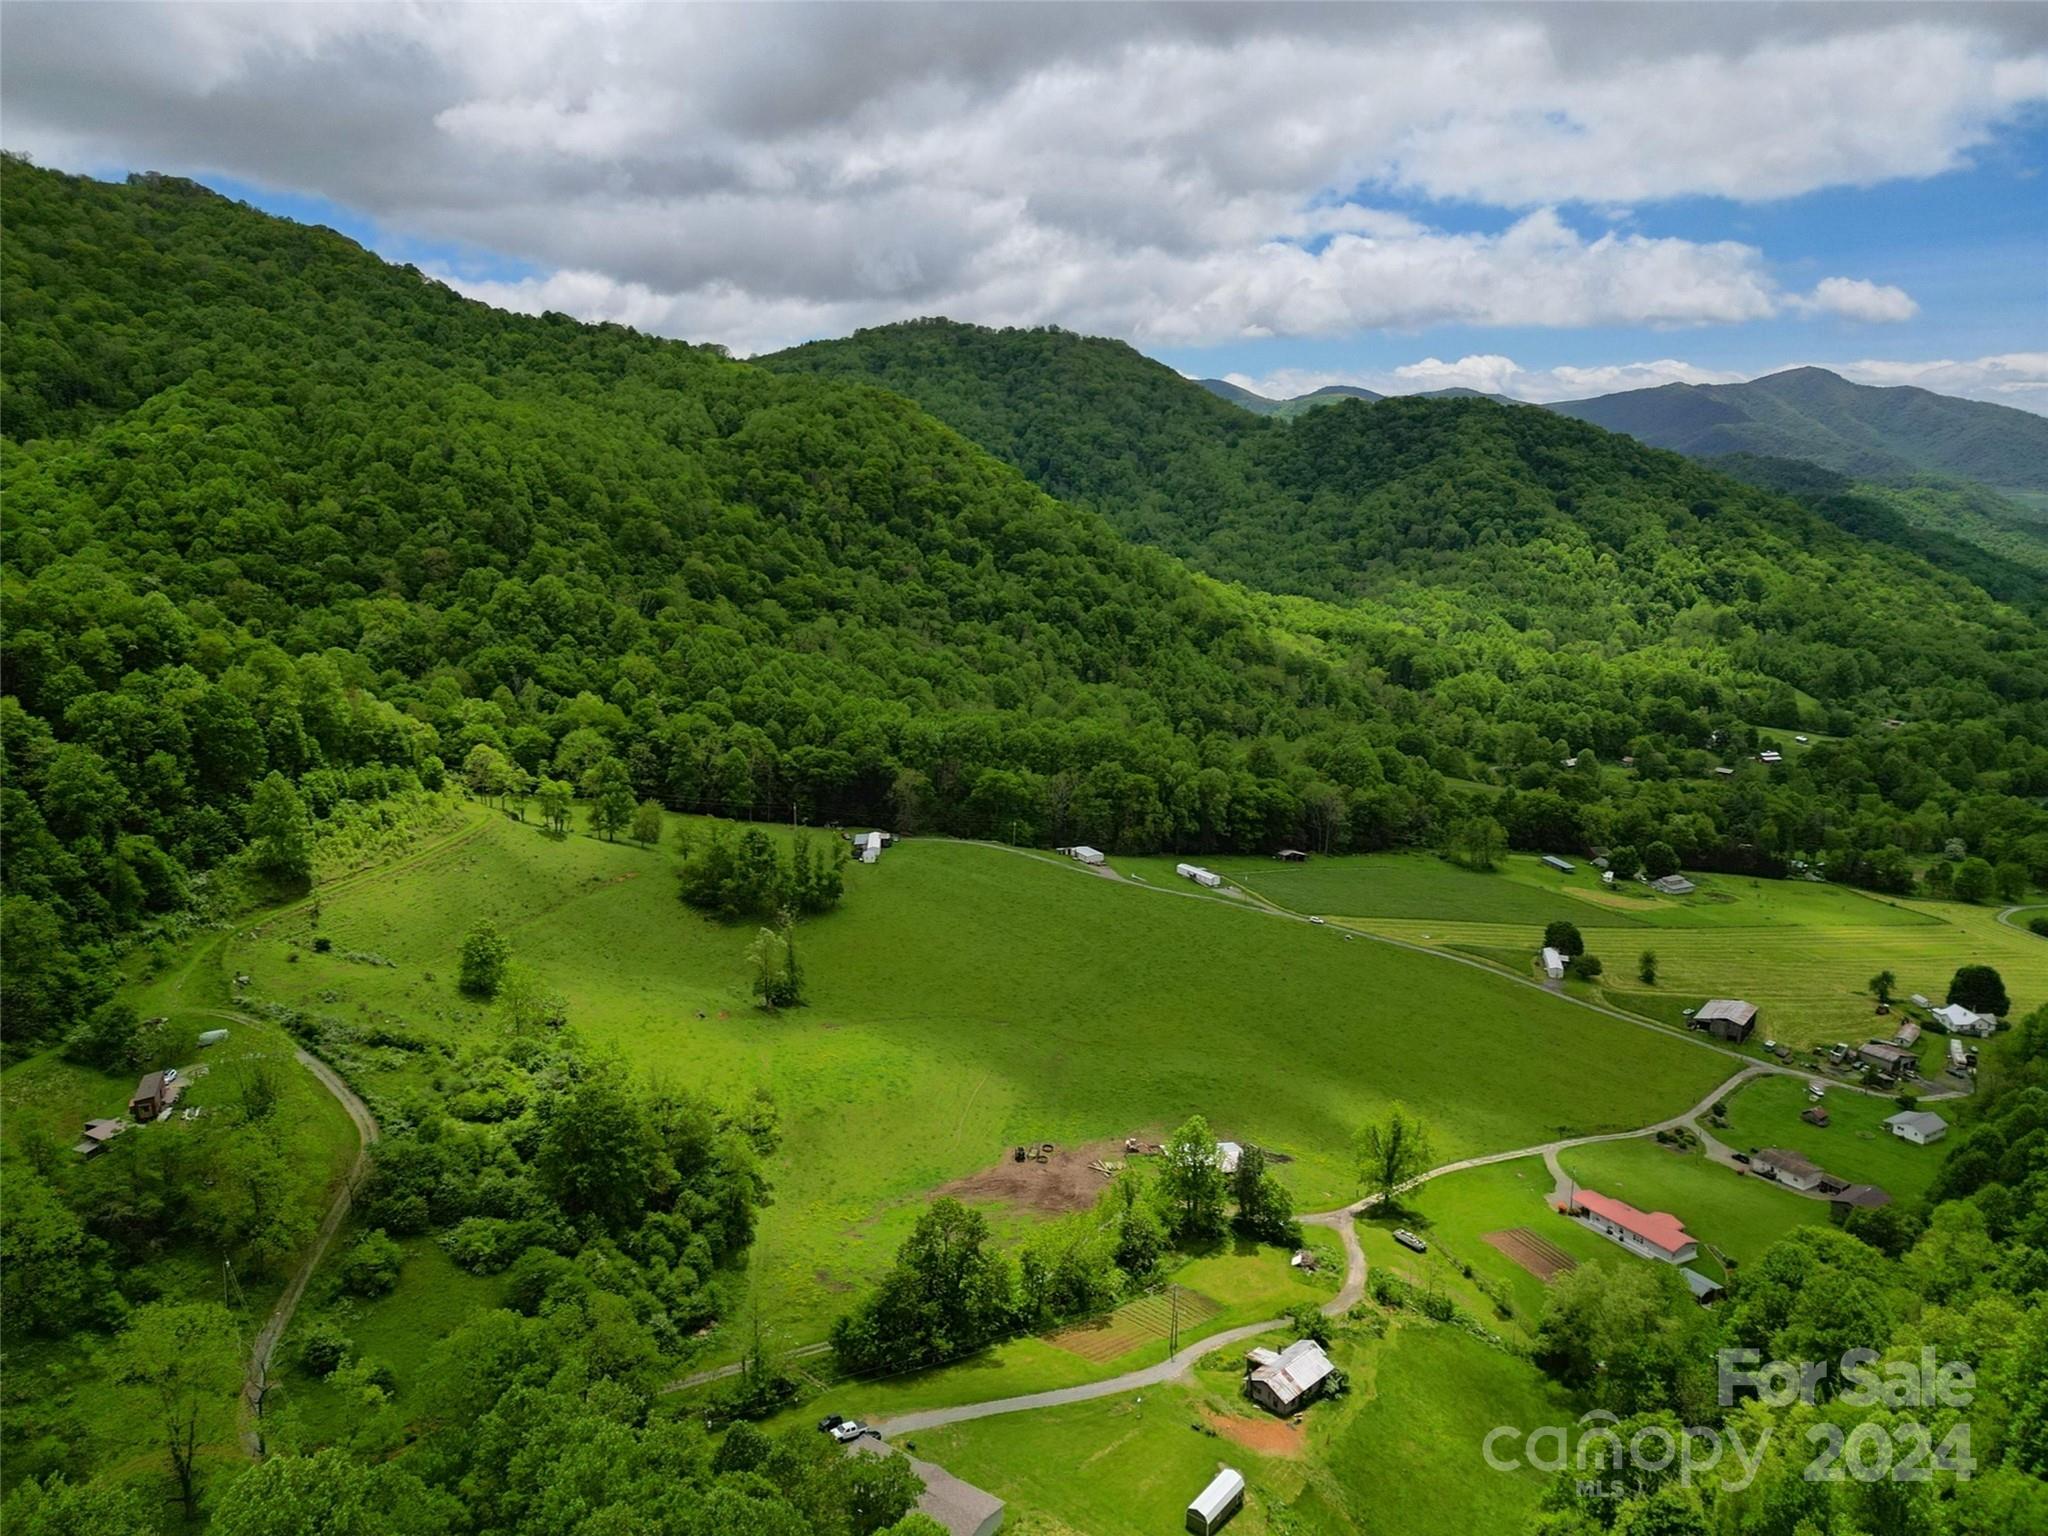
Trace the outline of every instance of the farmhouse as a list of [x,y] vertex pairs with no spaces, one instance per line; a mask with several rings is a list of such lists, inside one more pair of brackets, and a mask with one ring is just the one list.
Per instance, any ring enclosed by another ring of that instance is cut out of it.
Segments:
[[1685,1265],[1697,1256],[1697,1243],[1685,1230],[1681,1220],[1666,1212],[1643,1212],[1622,1201],[1610,1198],[1590,1190],[1579,1190],[1562,1208],[1566,1214],[1632,1252],[1664,1262]]
[[1857,1049],[1856,1056],[1859,1061],[1884,1076],[1892,1078],[1917,1075],[1917,1057],[1910,1051],[1888,1042],[1871,1041]]
[[1755,1005],[1739,1000],[1719,998],[1709,1000],[1696,1011],[1691,1021],[1693,1028],[1705,1030],[1717,1038],[1735,1043],[1745,1041],[1756,1027],[1758,1011]]
[[1552,979],[1559,979],[1564,976],[1567,962],[1562,952],[1552,947],[1546,946],[1542,951],[1540,957],[1546,976]]
[[1541,862],[1552,869],[1561,873],[1569,874],[1574,872],[1575,866],[1569,862],[1557,856],[1543,856]]
[[1889,1118],[1883,1123],[1895,1136],[1917,1145],[1927,1145],[1944,1138],[1948,1125],[1939,1115],[1925,1111],[1906,1111]]
[[90,1159],[100,1154],[111,1140],[123,1133],[127,1127],[122,1120],[95,1118],[85,1122],[84,1136],[74,1147],[74,1151],[82,1157]]
[[130,1115],[139,1122],[153,1120],[173,1106],[184,1090],[185,1082],[173,1076],[167,1082],[165,1071],[147,1073],[141,1078],[129,1104]]
[[1760,1174],[1770,1177],[1789,1188],[1802,1191],[1812,1190],[1822,1181],[1824,1170],[1797,1152],[1778,1148],[1767,1148],[1752,1154],[1751,1167]]
[[1696,884],[1682,875],[1674,873],[1650,882],[1651,888],[1663,894],[1676,896],[1692,893],[1696,888]]
[[1242,1506],[1245,1492],[1244,1478],[1235,1470],[1224,1466],[1186,1509],[1186,1529],[1197,1536],[1210,1536],[1221,1529]]
[[[993,1536],[1002,1526],[1005,1502],[982,1489],[962,1481],[939,1466],[905,1455],[906,1461],[925,1486],[914,1507],[944,1528],[952,1536]],[[875,1437],[861,1437],[848,1448],[853,1452],[877,1456],[906,1454]]]
[[1313,1401],[1326,1385],[1335,1368],[1319,1344],[1311,1339],[1301,1339],[1278,1352],[1255,1347],[1246,1355],[1246,1388],[1254,1402],[1276,1414],[1289,1414]]
[[1061,848],[1057,851],[1081,863],[1089,865],[1102,865],[1105,861],[1105,855],[1099,850],[1086,845],[1078,845],[1071,847]]
[[1951,1035],[1987,1037],[1996,1031],[1999,1021],[1995,1015],[1976,1012],[1954,1004],[1929,1010],[1935,1021]]
[[1275,853],[1274,858],[1279,861],[1295,863],[1307,862],[1309,856],[1305,851],[1294,849],[1283,849]]

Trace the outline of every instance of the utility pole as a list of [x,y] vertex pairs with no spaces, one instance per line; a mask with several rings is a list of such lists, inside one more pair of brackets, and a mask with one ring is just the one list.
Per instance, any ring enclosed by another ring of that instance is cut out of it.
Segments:
[[1178,1286],[1169,1281],[1170,1314],[1169,1359],[1178,1354]]

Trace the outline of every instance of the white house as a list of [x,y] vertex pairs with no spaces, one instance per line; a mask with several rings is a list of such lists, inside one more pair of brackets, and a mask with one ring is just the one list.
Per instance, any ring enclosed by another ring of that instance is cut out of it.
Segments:
[[1995,1015],[1975,1012],[1954,1003],[1930,1010],[1933,1019],[1951,1035],[1987,1037],[1996,1031],[1999,1021]]
[[1633,1253],[1667,1263],[1686,1264],[1698,1256],[1698,1242],[1687,1233],[1680,1219],[1666,1212],[1643,1212],[1625,1202],[1588,1190],[1579,1190],[1562,1208],[1570,1216]]
[[1243,1149],[1241,1145],[1233,1141],[1219,1141],[1216,1146],[1216,1160],[1219,1171],[1226,1175],[1235,1174],[1242,1157]]
[[1939,1115],[1925,1111],[1906,1111],[1888,1118],[1883,1124],[1896,1136],[1916,1145],[1927,1145],[1939,1140],[1947,1133],[1947,1124]]
[[1565,973],[1567,960],[1563,953],[1553,947],[1546,946],[1542,951],[1540,958],[1547,977],[1551,979],[1561,979]]
[[1824,1176],[1824,1170],[1799,1153],[1786,1149],[1766,1148],[1752,1154],[1751,1167],[1758,1172],[1774,1177],[1778,1183],[1795,1190],[1808,1191],[1817,1187]]
[[1245,1491],[1245,1480],[1237,1471],[1226,1466],[1220,1470],[1212,1480],[1187,1507],[1185,1528],[1196,1536],[1214,1536],[1243,1505]]

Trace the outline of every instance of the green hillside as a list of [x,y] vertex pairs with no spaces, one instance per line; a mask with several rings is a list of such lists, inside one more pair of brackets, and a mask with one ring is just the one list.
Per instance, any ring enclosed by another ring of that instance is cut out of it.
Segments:
[[1277,400],[1259,395],[1223,380],[1205,379],[1197,381],[1201,387],[1220,398],[1260,415],[1291,418],[1317,407],[1352,399],[1370,402],[1386,398],[1379,393],[1355,386],[1329,385],[1300,396]]
[[[1840,527],[1802,504],[1552,413],[1470,399],[1395,399],[1277,422],[1230,410],[1228,432],[1185,454],[1178,449],[1209,431],[1219,402],[1119,345],[1061,336],[1061,379],[1086,378],[1086,389],[1011,389],[1020,357],[1047,345],[1033,336],[925,321],[800,348],[765,366],[881,378],[1033,474],[1014,445],[1050,433],[1068,444],[1055,483],[1136,539],[1156,543],[1223,579],[1318,600],[1274,610],[1412,696],[1396,705],[1445,776],[1470,778],[1504,766],[1519,787],[1577,797],[1556,769],[1589,746],[1603,764],[1634,757],[1639,778],[1708,774],[1717,761],[1687,754],[1740,744],[1744,726],[1770,724],[1852,738],[1745,792],[1753,815],[1706,794],[1660,804],[1660,836],[1695,812],[1716,822],[1714,860],[1740,861],[1735,844],[1805,839],[1790,825],[1820,811],[1799,775],[1886,780],[1876,762],[1935,722],[1922,751],[1949,751],[1956,727],[1987,728],[2021,769],[2000,788],[2032,795],[2048,788],[2037,747],[2048,733],[2048,638],[2038,623],[1922,557]],[[1516,801],[1493,808],[1520,846],[1576,842],[1588,825],[1567,814],[1544,833]],[[1149,389],[1149,408],[1100,420],[1087,402],[1133,395]],[[2027,829],[2020,841],[2040,834],[2035,811],[2010,804],[1994,818]],[[1630,812],[1611,801],[1610,837],[1634,838]],[[1850,837],[1914,840],[1895,820]],[[1599,794],[1642,808],[1633,790],[1600,780]]]
[[1952,475],[1993,487],[2048,492],[2048,418],[2003,406],[1948,397],[1913,387],[1876,387],[1854,384],[1824,369],[1808,367],[1729,385],[1674,384],[1553,405],[1551,409],[1655,445],[1702,457],[1735,452],[1806,460],[1856,478],[1894,480],[1925,474]]

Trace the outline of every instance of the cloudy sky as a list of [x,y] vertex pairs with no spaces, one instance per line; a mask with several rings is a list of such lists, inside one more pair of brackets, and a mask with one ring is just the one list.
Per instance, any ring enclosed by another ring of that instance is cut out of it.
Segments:
[[107,176],[148,168],[191,175],[272,210],[329,224],[494,303],[611,319],[748,353],[916,314],[1121,336],[1179,368],[1284,395],[1338,380],[1401,391],[1464,384],[1545,400],[1668,381],[1742,378],[1801,362],[2048,411],[2048,6],[923,6],[581,7],[40,4],[0,4],[0,141],[42,163]]

